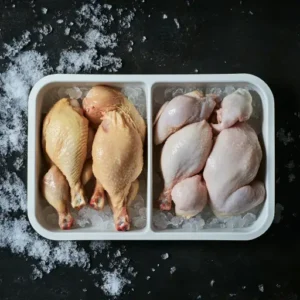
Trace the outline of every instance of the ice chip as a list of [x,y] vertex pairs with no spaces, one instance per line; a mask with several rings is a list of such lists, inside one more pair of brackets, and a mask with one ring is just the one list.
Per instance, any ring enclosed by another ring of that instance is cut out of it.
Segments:
[[66,89],[66,94],[72,99],[80,99],[82,96],[82,90],[81,92],[80,88],[77,87],[74,87]]

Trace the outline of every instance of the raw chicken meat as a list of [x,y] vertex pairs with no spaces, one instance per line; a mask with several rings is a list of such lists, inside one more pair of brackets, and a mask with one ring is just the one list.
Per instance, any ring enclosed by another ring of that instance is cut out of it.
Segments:
[[113,110],[105,113],[101,124],[98,129],[94,140],[92,153],[93,161],[93,172],[97,181],[97,185],[90,203],[94,208],[102,209],[105,203],[106,191],[114,214],[115,225],[117,230],[122,231],[130,229],[129,217],[127,211],[128,202],[136,195],[138,187],[136,180],[142,171],[143,165],[143,143],[135,125],[129,115],[121,111],[117,111]]
[[154,122],[155,127],[154,130],[154,141],[156,145],[160,144],[166,140],[169,136],[177,131],[184,126],[195,122],[199,122],[203,120],[207,120],[211,115],[216,105],[215,96],[211,95],[204,98],[201,93],[197,91],[192,92],[184,95],[180,95],[167,102],[163,105],[158,113]]
[[86,204],[84,191],[81,180],[82,169],[86,159],[87,153],[88,129],[88,120],[83,116],[83,112],[78,103],[77,100],[71,100],[64,98],[56,103],[51,109],[44,120],[43,127],[43,147],[50,161],[57,166],[66,178],[69,184],[71,192],[71,203],[74,208],[80,208]]
[[87,155],[86,159],[88,159],[92,157],[92,147],[94,139],[95,134],[94,130],[90,127],[89,126],[88,133],[87,150]]
[[195,176],[185,179],[176,184],[172,190],[171,195],[173,200],[175,204],[175,211],[177,216],[182,216],[186,218],[190,218],[196,215],[202,211],[206,204],[208,199],[208,194],[205,182],[202,179],[201,175],[195,175]]
[[45,175],[43,178],[41,187],[42,193],[44,197],[50,205],[54,207],[58,214],[59,218],[59,225],[61,229],[70,229],[74,221],[69,211],[70,189],[67,181],[65,177],[54,164]]
[[213,141],[212,136],[212,128],[204,119],[203,121],[191,124],[184,127],[169,137],[163,147],[161,157],[161,168],[164,180],[164,190],[159,198],[160,208],[162,210],[171,210],[171,191],[175,184],[176,184],[182,180],[197,174],[202,170],[204,166],[211,149]]
[[250,93],[245,89],[239,88],[233,93],[226,96],[221,103],[221,108],[217,112],[217,118],[219,124],[212,124],[214,129],[219,132],[224,129],[228,128],[236,124],[234,123],[247,121],[251,116],[253,110],[252,103],[252,97]]
[[92,159],[87,159],[89,160],[86,160],[85,164],[84,164],[81,176],[81,181],[83,185],[85,185],[90,181],[93,176],[92,165]]
[[132,120],[141,137],[144,143],[146,132],[146,126],[145,122],[133,104],[120,92],[113,88],[106,86],[94,86],[88,93],[86,97],[83,101],[83,107],[85,114],[90,121],[95,125],[100,125],[102,118],[106,112],[114,110],[122,111],[124,114],[128,114]]
[[241,214],[249,210],[263,202],[265,198],[265,189],[263,183],[259,181],[253,181],[257,174],[262,158],[262,150],[255,132],[247,123],[239,123],[232,127],[224,130],[217,136],[215,144],[206,164],[203,174],[206,183],[210,198],[210,204],[212,209],[217,216],[225,216]]

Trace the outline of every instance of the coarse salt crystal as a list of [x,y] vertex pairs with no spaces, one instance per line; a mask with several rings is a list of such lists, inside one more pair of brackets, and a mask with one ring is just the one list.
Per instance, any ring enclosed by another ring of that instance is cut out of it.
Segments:
[[161,257],[164,261],[165,260],[169,258],[169,254],[167,253],[163,254],[162,253]]

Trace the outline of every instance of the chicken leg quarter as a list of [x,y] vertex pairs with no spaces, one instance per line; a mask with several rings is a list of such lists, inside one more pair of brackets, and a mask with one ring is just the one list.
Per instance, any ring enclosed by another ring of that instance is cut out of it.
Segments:
[[206,161],[211,149],[213,141],[212,138],[212,129],[206,120],[191,124],[184,127],[169,137],[163,147],[161,158],[161,168],[165,185],[164,190],[160,196],[159,201],[161,210],[170,210],[172,201],[171,196],[171,191],[175,184],[176,184],[182,180],[197,174],[203,169]]
[[83,113],[77,101],[71,100],[65,98],[60,100],[54,105],[45,118],[43,126],[43,144],[45,151],[52,163],[56,165],[65,176],[69,184],[71,191],[71,203],[74,208],[79,208],[85,205],[85,196],[82,184],[80,178],[87,154],[88,126],[88,120],[83,115]]
[[203,174],[206,183],[210,198],[210,204],[212,209],[217,216],[225,216],[241,214],[249,210],[263,202],[265,198],[265,189],[263,183],[259,181],[253,181],[257,174],[262,158],[262,151],[256,134],[252,128],[246,123],[239,123],[232,127],[221,131],[217,138],[212,151],[207,161]]
[[110,111],[104,114],[103,120],[96,133],[93,145],[92,153],[93,161],[93,172],[97,180],[97,185],[92,200],[93,206],[103,207],[105,199],[104,189],[107,192],[111,207],[113,211],[116,229],[120,231],[129,230],[130,226],[129,219],[127,212],[127,206],[132,194],[136,192],[137,183],[135,182],[141,172],[143,167],[143,143],[135,124],[132,120],[129,115],[125,114],[121,111]]

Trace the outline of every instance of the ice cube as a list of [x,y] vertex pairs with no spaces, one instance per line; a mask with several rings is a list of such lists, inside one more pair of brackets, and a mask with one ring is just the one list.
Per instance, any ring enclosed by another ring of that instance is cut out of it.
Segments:
[[236,90],[233,86],[226,86],[224,89],[224,96],[231,94]]
[[255,215],[251,213],[247,213],[243,218],[245,220],[244,227],[248,227],[252,225],[256,220],[256,216]]
[[193,227],[191,223],[189,222],[187,222],[183,224],[182,228],[183,230],[188,232],[193,231]]
[[234,216],[229,218],[224,222],[226,223],[226,227],[229,228],[241,228],[243,223],[242,218],[241,216]]
[[140,229],[145,227],[146,225],[146,219],[144,218],[138,217],[136,217],[132,219],[132,222],[133,226]]
[[82,96],[82,90],[81,92],[80,88],[76,87],[71,87],[73,88],[67,88],[66,90],[66,94],[72,99],[80,99]]
[[219,228],[220,226],[220,220],[219,222],[218,218],[214,217],[212,217],[208,219],[206,223],[206,228],[210,229]]
[[55,211],[55,213],[51,213],[46,215],[46,219],[48,224],[57,226],[58,224],[58,215]]
[[181,217],[175,216],[171,218],[170,224],[176,228],[178,228],[183,222],[183,218]]
[[168,213],[167,211],[166,216],[169,221],[171,221],[172,217],[173,219],[173,214],[169,212]]
[[144,218],[146,217],[146,209],[147,208],[143,207],[139,209],[139,215]]
[[168,224],[168,220],[166,216],[163,212],[159,211],[155,210],[157,211],[154,211],[153,219],[153,223],[157,228],[162,230],[167,228]]

